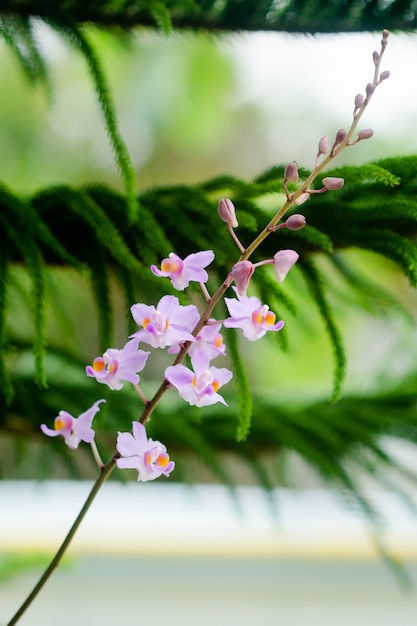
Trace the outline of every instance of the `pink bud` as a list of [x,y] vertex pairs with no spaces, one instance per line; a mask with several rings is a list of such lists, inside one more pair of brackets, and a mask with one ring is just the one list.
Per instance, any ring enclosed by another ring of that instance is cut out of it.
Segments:
[[300,214],[293,214],[286,220],[285,224],[288,229],[293,231],[302,229],[305,225],[306,223],[306,219],[304,215]]
[[327,177],[322,180],[322,182],[323,186],[328,190],[337,190],[343,187],[344,183],[344,179],[343,178],[331,177]]
[[366,93],[368,98],[372,95],[375,90],[375,85],[372,83],[368,83],[366,87]]
[[318,153],[321,154],[327,154],[330,148],[330,142],[329,137],[325,136],[320,139],[318,146]]
[[274,255],[274,269],[278,282],[282,283],[290,269],[295,264],[299,257],[299,255],[296,251],[292,250],[281,250]]
[[336,134],[335,143],[336,145],[341,143],[345,140],[346,136],[346,132],[344,129],[340,129]]
[[390,73],[387,69],[380,74],[379,79],[381,81],[388,79],[390,75]]
[[379,58],[379,53],[376,51],[374,51],[372,57],[373,55],[373,60],[375,64],[378,62]]
[[294,183],[298,182],[298,171],[297,164],[294,160],[286,166],[284,174],[284,178],[288,181]]
[[235,209],[234,205],[230,199],[224,198],[219,201],[218,206],[218,212],[221,219],[227,224],[233,228],[238,227],[238,223],[236,217]]
[[362,94],[357,94],[355,98],[355,103],[354,101],[355,109],[358,109],[362,107],[364,99]]
[[358,137],[363,140],[364,139],[368,139],[372,137],[374,133],[375,132],[371,129],[363,129],[358,132]]
[[246,295],[247,288],[250,280],[255,270],[255,266],[249,260],[245,260],[236,263],[233,267],[231,272],[237,288],[239,295]]

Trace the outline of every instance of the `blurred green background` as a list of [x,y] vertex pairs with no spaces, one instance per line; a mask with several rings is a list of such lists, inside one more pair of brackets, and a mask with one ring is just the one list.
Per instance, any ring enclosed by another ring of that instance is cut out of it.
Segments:
[[[266,33],[209,36],[186,33],[164,37],[144,29],[126,35],[91,32],[108,76],[122,131],[135,167],[139,192],[155,186],[197,182],[227,172],[248,180],[273,165],[295,160],[307,169],[313,166],[318,139],[350,124],[354,95],[363,90],[373,71],[371,54],[379,39],[372,34],[306,36]],[[180,572],[178,587],[161,587],[163,597],[173,593],[168,618],[191,624],[205,603],[218,609],[217,618],[242,624],[261,618],[267,602],[270,619],[282,619],[283,611],[288,623],[301,626],[314,618],[321,624],[357,623],[363,625],[392,623],[392,614],[380,601],[385,598],[400,625],[410,624],[411,596],[406,599],[374,563],[269,559],[252,562],[206,560],[194,570],[195,561],[158,563],[154,558],[144,568],[150,575],[144,594],[149,600],[141,614],[154,619],[154,602],[163,567],[173,579]],[[0,135],[1,181],[17,192],[30,195],[48,185],[104,182],[122,191],[123,186],[115,165],[85,61],[40,23],[37,37],[51,67],[51,92],[28,84],[10,51],[1,45]],[[317,259],[331,285],[332,303],[345,340],[349,365],[343,393],[365,394],[381,391],[416,373],[416,294],[393,264],[368,252],[350,250],[342,252],[354,267],[388,288],[402,305],[376,316],[374,311],[352,307],[351,297],[324,257]],[[321,320],[296,271],[286,279],[285,290],[296,300],[302,315],[286,319],[291,350],[284,354],[270,337],[254,344],[241,343],[253,391],[274,403],[293,407],[331,398],[332,354]],[[373,139],[345,151],[338,163],[361,163],[385,157],[417,153],[416,114],[417,82],[410,79],[410,59],[416,58],[416,36],[392,34],[385,63],[392,75],[376,95],[363,123],[376,131]],[[49,358],[46,366],[56,382],[72,380],[88,386],[81,364],[91,362],[99,350],[96,313],[86,276],[69,269],[51,268],[48,274],[48,343],[69,351],[78,363],[61,370],[62,362]],[[40,434],[28,436],[29,449],[19,437],[19,415],[13,415],[14,436],[0,436],[1,478],[27,478],[40,477],[96,476],[96,469],[86,454],[62,461],[54,450],[63,443],[45,441]],[[92,558],[75,569],[73,597],[84,600],[83,614],[114,621],[100,579],[98,595],[84,593],[107,570]],[[29,342],[33,336],[28,277],[23,267],[14,266],[9,321],[13,335]],[[109,558],[108,569],[118,615],[121,602],[128,613],[138,608],[129,604],[137,592],[136,577],[143,577],[143,560],[115,563]],[[297,454],[292,453],[279,473],[283,484],[298,487],[322,485]],[[55,622],[68,596],[68,572],[63,570],[53,591],[59,598],[63,585],[64,601],[50,604],[50,595],[43,596],[39,611],[49,611]],[[126,339],[126,312],[119,286],[114,278],[112,295],[116,305],[116,347],[121,347]],[[385,447],[414,472],[415,446],[390,440]],[[256,481],[243,463],[223,452],[222,458],[238,484]],[[210,482],[220,479],[197,459],[184,453],[193,481]],[[10,613],[33,581],[28,579],[2,591]],[[160,381],[161,373],[156,366],[143,375],[145,390],[151,392]],[[28,353],[12,361],[14,370],[33,372],[33,356]],[[278,466],[282,459],[274,449],[265,451],[264,464]],[[251,614],[235,611],[245,595],[250,601]],[[309,502],[300,517],[308,521],[313,507]],[[198,620],[206,625],[213,619],[209,612]],[[194,608],[193,583],[199,586]],[[143,546],[138,514],[138,543]],[[233,402],[232,391],[225,390],[226,400]],[[32,565],[17,562],[16,570]],[[226,583],[218,574],[226,572]]]
[[[315,36],[268,33],[217,35],[175,33],[168,37],[143,29],[128,34],[90,33],[106,70],[119,118],[120,128],[136,167],[138,191],[157,186],[194,183],[225,172],[250,180],[270,166],[295,160],[305,168],[312,168],[320,136],[334,136],[337,130],[350,124],[354,97],[370,80],[373,72],[372,51],[379,43],[374,34],[352,34]],[[42,23],[36,36],[51,68],[51,93],[43,87],[30,87],[9,50],[0,46],[3,85],[0,95],[0,144],[3,182],[19,193],[31,194],[48,185],[102,182],[123,191],[85,61]],[[415,369],[416,342],[415,327],[416,295],[392,264],[370,253],[346,250],[345,257],[355,267],[387,286],[406,310],[393,309],[382,317],[346,306],[351,294],[343,290],[325,258],[317,259],[332,284],[332,303],[344,336],[349,361],[345,392],[365,393],[378,390]],[[285,286],[302,311],[302,318],[286,318],[291,350],[284,355],[269,338],[255,344],[241,343],[253,389],[272,401],[295,404],[330,398],[332,373],[331,347],[296,271],[287,278]],[[391,69],[391,77],[379,89],[363,123],[376,131],[373,139],[346,150],[337,163],[364,163],[377,158],[417,153],[417,136],[411,132],[415,118],[416,83],[407,79],[408,60],[417,47],[414,36],[392,34],[384,68]],[[99,351],[94,303],[81,275],[63,268],[49,271],[49,288],[52,295],[47,338],[50,344],[60,345],[88,364]],[[28,303],[28,282],[23,269],[15,266],[10,325],[14,335],[30,340],[32,329]],[[116,303],[116,345],[121,348],[126,338],[126,311],[115,280],[113,297]],[[5,477],[28,476],[30,462],[17,470],[4,466]],[[149,380],[144,373],[145,388],[158,384],[159,374],[154,367]],[[22,358],[13,364],[17,368],[33,367]],[[77,376],[54,370],[54,376]]]

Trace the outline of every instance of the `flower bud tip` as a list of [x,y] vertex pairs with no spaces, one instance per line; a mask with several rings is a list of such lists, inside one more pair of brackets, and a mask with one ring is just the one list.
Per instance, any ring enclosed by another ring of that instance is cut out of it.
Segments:
[[343,187],[344,183],[344,179],[343,178],[333,177],[327,177],[322,180],[322,182],[323,186],[328,190],[337,190]]
[[363,129],[358,132],[358,137],[363,140],[371,138],[373,136],[374,132],[372,129]]
[[226,223],[233,228],[238,227],[238,223],[236,217],[235,208],[231,200],[226,198],[224,198],[219,201],[218,206],[218,212],[221,219]]
[[294,160],[286,166],[284,174],[284,178],[288,181],[292,183],[296,183],[298,180],[298,169],[297,164]]
[[306,219],[304,215],[300,214],[293,214],[287,219],[285,224],[288,229],[293,231],[302,229],[305,225],[306,223]]

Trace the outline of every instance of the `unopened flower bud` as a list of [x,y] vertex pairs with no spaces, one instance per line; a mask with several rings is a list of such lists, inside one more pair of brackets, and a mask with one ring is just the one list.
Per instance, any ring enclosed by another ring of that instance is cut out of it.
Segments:
[[342,143],[346,137],[346,132],[344,129],[340,129],[336,134],[335,143],[336,145]]
[[249,260],[245,260],[236,263],[233,267],[231,272],[237,288],[239,295],[245,295],[248,287],[249,282],[255,270],[255,266]]
[[372,57],[373,55],[373,60],[375,64],[378,62],[379,58],[379,53],[376,51],[374,51]]
[[323,136],[320,140],[318,146],[318,154],[327,154],[330,148],[330,141],[328,137],[327,136]]
[[387,29],[383,29],[382,34],[382,36],[381,45],[385,47],[387,45],[388,41],[387,42],[389,35],[389,30]]
[[354,101],[355,109],[358,109],[362,107],[364,99],[362,94],[357,94]]
[[218,212],[221,219],[227,224],[233,228],[238,227],[238,223],[236,217],[235,209],[234,205],[230,199],[224,198],[219,201],[218,206]]
[[328,190],[337,190],[343,187],[344,183],[344,179],[343,178],[333,177],[327,177],[322,180],[322,182],[323,186]]
[[294,160],[286,166],[284,174],[284,178],[288,181],[292,183],[296,183],[298,180],[298,169],[297,164]]
[[379,80],[380,82],[389,78],[390,74],[390,71],[386,70],[380,73]]
[[363,140],[364,139],[368,139],[372,137],[374,133],[375,132],[371,129],[363,129],[358,132],[358,137]]
[[282,250],[278,252],[274,255],[274,270],[277,277],[278,282],[282,283],[292,266],[295,264],[299,257],[299,255],[296,251],[287,249],[289,250]]
[[302,204],[308,200],[310,196],[310,194],[306,192],[305,192],[301,194],[300,195],[293,203],[297,206],[301,205]]
[[293,214],[286,220],[285,224],[288,229],[294,231],[302,229],[305,225],[306,223],[306,219],[304,215],[300,214]]
[[375,85],[372,83],[368,83],[366,87],[366,93],[368,98],[372,95],[375,90]]

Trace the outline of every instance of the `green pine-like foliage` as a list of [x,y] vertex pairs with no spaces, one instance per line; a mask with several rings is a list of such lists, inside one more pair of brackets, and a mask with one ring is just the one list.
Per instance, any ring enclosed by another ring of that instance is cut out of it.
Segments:
[[[39,435],[39,424],[50,423],[62,407],[76,415],[103,393],[109,401],[97,419],[101,448],[112,455],[116,430],[129,428],[139,409],[136,395],[105,392],[84,376],[85,360],[72,349],[71,326],[60,298],[65,289],[54,289],[64,273],[76,276],[91,295],[96,307],[97,349],[104,350],[114,344],[122,316],[124,336],[133,330],[128,308],[136,301],[155,302],[170,288],[150,273],[149,264],[156,264],[172,250],[183,256],[201,249],[214,249],[217,258],[210,272],[209,289],[216,289],[239,256],[217,214],[217,201],[224,196],[232,199],[239,213],[239,237],[247,246],[283,203],[283,165],[274,167],[248,182],[226,174],[198,184],[153,188],[136,195],[132,164],[121,134],[99,53],[89,41],[88,23],[127,28],[134,25],[153,26],[166,33],[178,28],[222,30],[259,29],[314,32],[416,27],[411,2],[331,2],[320,12],[316,2],[290,0],[285,3],[234,0],[211,2],[121,0],[117,2],[50,2],[38,0],[6,0],[0,10],[0,35],[15,55],[29,80],[51,87],[46,66],[34,37],[33,18],[40,18],[54,28],[85,59],[124,186],[123,194],[100,182],[78,187],[64,185],[46,188],[28,197],[0,183],[0,434],[11,441],[10,456],[0,459],[0,474],[7,477],[10,465],[24,476],[29,462],[31,475],[47,477],[58,470],[72,476],[84,476],[92,470],[83,456],[75,458],[64,446],[52,446]],[[417,285],[417,157],[408,155],[359,166],[347,166],[325,173],[346,179],[343,190],[314,196],[302,208],[308,225],[297,233],[283,230],[268,237],[253,257],[254,261],[272,257],[279,247],[297,249],[301,259],[282,288],[265,267],[254,272],[253,285],[260,298],[282,317],[306,323],[307,313],[298,306],[297,293],[302,290],[310,311],[314,307],[321,318],[333,359],[333,391],[326,400],[293,403],[252,393],[244,349],[237,333],[229,331],[226,340],[235,380],[230,408],[196,410],[174,401],[162,402],[148,427],[151,436],[165,441],[177,462],[176,480],[193,481],[188,460],[197,457],[210,471],[213,478],[232,486],[237,479],[225,458],[231,454],[246,463],[257,482],[267,490],[289,481],[283,469],[288,452],[296,453],[328,483],[353,496],[357,504],[377,528],[379,516],[361,489],[362,473],[402,492],[404,477],[415,484],[416,477],[386,450],[385,441],[389,436],[417,444],[416,382],[414,373],[379,392],[359,397],[342,395],[347,359],[343,336],[334,305],[335,275],[338,287],[352,295],[348,307],[358,307],[376,315],[401,308],[391,290],[350,265],[344,252],[359,248],[392,261],[413,287]],[[27,311],[32,334],[24,337],[16,327],[16,302]],[[291,350],[291,335],[285,328],[273,338],[279,351]],[[183,303],[200,301],[197,291],[179,295]],[[50,326],[60,327],[66,341],[58,341]]]
[[33,17],[64,23],[92,23],[103,26],[130,28],[134,26],[156,26],[163,32],[170,32],[172,28],[198,29],[218,31],[261,30],[273,30],[289,32],[345,32],[389,29],[413,30],[417,22],[414,2],[410,0],[392,0],[388,3],[377,0],[350,0],[334,0],[318,5],[317,0],[288,0],[281,2],[274,0],[173,0],[88,0],[68,0],[61,2],[50,0],[3,0],[1,6],[5,14],[26,18]]

